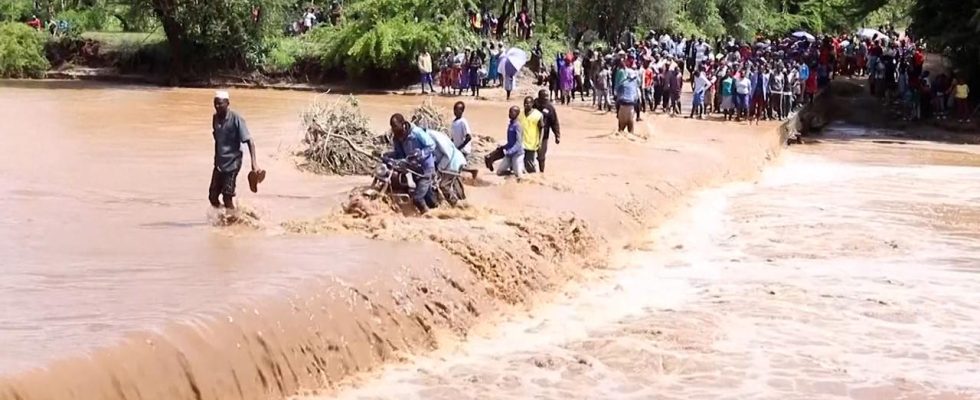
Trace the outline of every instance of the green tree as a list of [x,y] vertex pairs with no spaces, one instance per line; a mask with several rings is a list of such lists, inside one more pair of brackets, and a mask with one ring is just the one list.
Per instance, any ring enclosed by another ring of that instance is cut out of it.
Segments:
[[17,22],[0,23],[0,77],[15,78],[40,78],[49,67],[49,63],[44,56],[44,42],[41,35],[23,23]]
[[32,15],[33,9],[33,0],[2,0],[0,3],[0,22],[9,21],[13,21],[20,22],[24,21]]
[[215,0],[207,1],[185,0],[136,0],[135,7],[150,7],[159,21],[167,38],[171,54],[171,81],[176,82],[182,74],[199,73],[216,69],[249,69],[257,67],[267,49],[268,39],[278,36],[285,19],[286,10],[296,2],[289,0]]
[[[365,0],[354,4],[346,10],[347,16],[344,23],[337,27],[323,27],[315,29],[311,34],[311,41],[318,50],[321,61],[331,67],[343,68],[355,76],[362,76],[370,72],[385,71],[403,72],[406,68],[414,72],[414,58],[421,50],[426,49],[436,57],[442,47],[459,45],[476,40],[463,26],[462,2],[456,0]],[[437,11],[454,11],[448,16],[437,14]]]

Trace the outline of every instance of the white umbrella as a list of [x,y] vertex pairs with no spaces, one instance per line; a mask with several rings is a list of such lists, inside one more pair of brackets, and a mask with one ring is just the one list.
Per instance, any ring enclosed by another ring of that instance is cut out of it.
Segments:
[[799,31],[794,33],[791,35],[797,38],[803,38],[807,40],[812,42],[816,40],[815,36],[807,32],[803,31]]
[[501,62],[503,66],[503,70],[506,76],[515,76],[528,61],[528,56],[526,52],[517,48],[511,48],[504,53],[501,58]]
[[877,30],[873,29],[865,28],[861,28],[863,29],[858,30],[856,34],[859,37],[867,39],[881,39],[890,40],[887,35],[884,34]]

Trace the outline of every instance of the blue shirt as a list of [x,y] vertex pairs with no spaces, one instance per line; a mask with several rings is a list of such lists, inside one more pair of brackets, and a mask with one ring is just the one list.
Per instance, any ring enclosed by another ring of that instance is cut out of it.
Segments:
[[514,156],[522,154],[524,152],[522,130],[517,120],[510,120],[507,130],[507,142],[504,148],[504,154],[507,156]]
[[393,157],[396,159],[405,159],[412,155],[418,155],[417,161],[421,167],[423,175],[429,175],[435,172],[435,161],[434,152],[436,144],[434,140],[424,129],[412,124],[409,133],[400,143],[397,139],[393,140]]
[[802,64],[799,71],[800,80],[804,80],[803,81],[807,80],[810,74],[810,72],[809,68],[807,64]]
[[631,74],[619,87],[618,99],[622,102],[627,103],[636,103],[639,99],[639,83],[634,74]]

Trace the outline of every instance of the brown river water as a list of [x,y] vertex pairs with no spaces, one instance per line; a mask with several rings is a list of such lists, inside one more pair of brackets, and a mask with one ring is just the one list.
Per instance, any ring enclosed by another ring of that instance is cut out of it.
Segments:
[[[0,85],[0,136],[5,144],[4,156],[0,158],[0,257],[3,274],[0,284],[0,373],[41,366],[55,358],[63,358],[91,348],[112,344],[121,332],[158,328],[168,321],[194,318],[208,312],[219,312],[229,304],[243,304],[294,288],[316,271],[360,265],[370,243],[354,238],[298,237],[283,238],[273,229],[258,232],[211,228],[207,192],[214,146],[209,127],[213,91],[44,82]],[[298,172],[290,160],[277,159],[285,143],[295,143],[299,134],[299,115],[311,98],[309,93],[266,91],[238,91],[234,100],[257,138],[261,166],[278,174],[245,204],[261,213],[274,208],[277,219],[317,215],[334,201],[331,197],[350,186],[326,187],[312,176]],[[249,191],[241,178],[239,192]]]
[[622,254],[619,270],[601,274],[592,282],[567,289],[554,304],[508,318],[507,322],[472,336],[467,343],[387,369],[378,376],[329,398],[350,399],[821,399],[980,399],[980,257],[980,151],[974,147],[874,141],[875,132],[839,126],[831,133],[845,140],[789,149],[756,183],[735,184],[701,193],[691,207],[649,235],[650,250]]
[[[980,176],[980,152],[976,148],[928,143],[875,143],[861,130],[837,127],[842,140],[788,150],[758,181],[700,192],[690,207],[650,234],[646,250],[618,254],[615,268],[564,289],[552,303],[507,316],[501,324],[479,327],[466,341],[396,364],[335,394],[341,399],[573,399],[726,398],[807,399],[980,398]],[[362,239],[330,236],[285,237],[274,229],[258,231],[212,228],[205,194],[211,169],[210,90],[33,83],[0,86],[0,136],[6,147],[0,165],[0,375],[18,372],[119,340],[119,332],[160,328],[175,320],[189,320],[290,290],[321,271],[364,264],[375,243]],[[256,135],[261,165],[275,173],[259,195],[250,196],[247,205],[262,214],[274,208],[276,220],[317,215],[350,186],[344,180],[327,185],[312,175],[297,172],[283,150],[300,135],[297,116],[312,96],[303,92],[237,91],[234,98]],[[364,103],[379,110],[400,100],[380,97]]]

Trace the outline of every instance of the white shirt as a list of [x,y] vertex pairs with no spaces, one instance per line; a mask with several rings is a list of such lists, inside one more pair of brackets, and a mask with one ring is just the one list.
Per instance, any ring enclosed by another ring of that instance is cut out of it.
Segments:
[[316,17],[314,13],[308,12],[304,15],[304,23],[307,28],[312,27],[316,19]]
[[[451,125],[451,138],[454,145],[458,147],[465,141],[467,135],[471,135],[470,127],[467,120],[464,118],[460,118],[453,121]],[[466,144],[461,150],[461,152],[467,155],[471,154],[472,145],[472,141]]]
[[751,83],[751,81],[747,76],[735,81],[736,93],[741,95],[745,95],[749,94]]
[[712,82],[703,74],[699,76],[694,80],[694,92],[704,92],[707,88]]
[[696,58],[699,60],[704,60],[707,55],[709,48],[709,47],[706,43],[702,43],[697,45],[696,46]]

